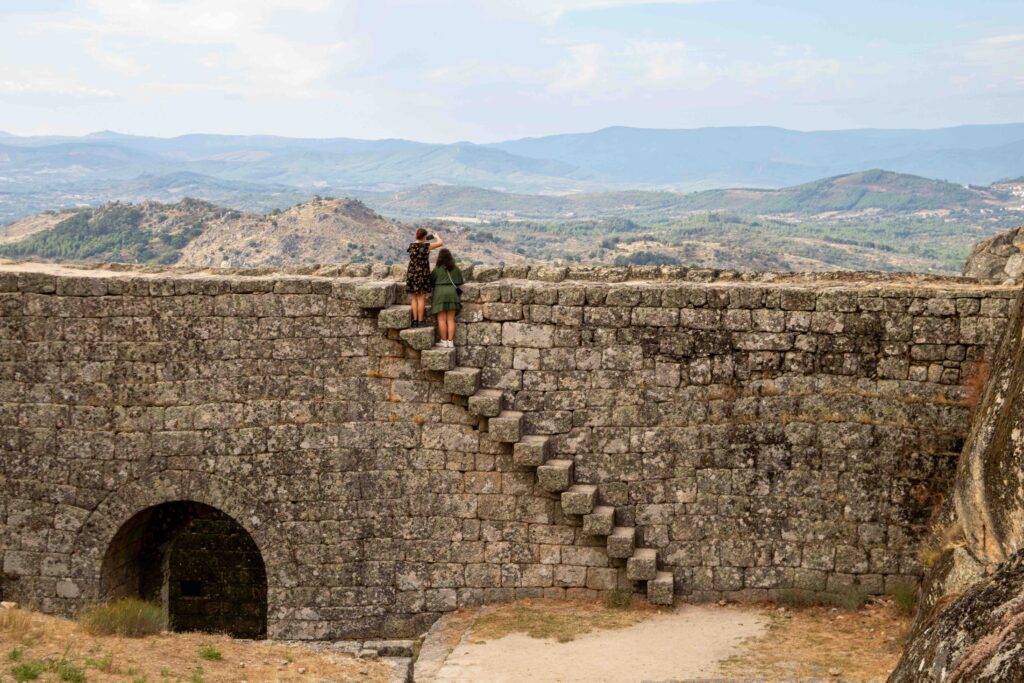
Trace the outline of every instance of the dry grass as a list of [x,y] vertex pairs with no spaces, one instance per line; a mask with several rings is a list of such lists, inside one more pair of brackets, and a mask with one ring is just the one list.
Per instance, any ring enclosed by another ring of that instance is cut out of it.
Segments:
[[91,635],[116,635],[126,637],[142,637],[163,631],[163,616],[161,608],[154,604],[134,599],[122,599],[111,603],[98,605],[83,612],[79,618],[79,623]]
[[521,633],[537,639],[553,639],[559,642],[569,642],[580,636],[595,630],[620,629],[634,625],[658,613],[658,609],[644,602],[635,601],[628,607],[609,606],[598,601],[572,600],[559,601],[525,600],[516,603],[485,608],[481,611],[472,628],[471,637],[476,642],[495,640],[514,633]]
[[973,363],[970,374],[966,378],[964,383],[967,389],[967,393],[964,400],[964,404],[973,410],[978,405],[986,383],[990,375],[992,367],[988,361],[981,360]]
[[744,652],[720,664],[723,675],[760,680],[819,679],[834,679],[833,671],[841,671],[840,678],[846,681],[884,681],[897,663],[910,620],[889,600],[874,600],[861,610],[852,611],[823,607],[813,607],[794,610],[777,609],[770,613],[772,618],[767,635],[747,643]]
[[266,683],[290,681],[357,681],[369,683],[387,682],[390,669],[387,664],[335,653],[317,652],[305,646],[238,640],[226,636],[197,633],[164,633],[142,638],[91,635],[75,622],[22,610],[0,610],[0,681],[16,680],[14,668],[23,674],[39,671],[39,678],[26,680],[53,681],[67,680],[73,683],[210,683],[231,682]]

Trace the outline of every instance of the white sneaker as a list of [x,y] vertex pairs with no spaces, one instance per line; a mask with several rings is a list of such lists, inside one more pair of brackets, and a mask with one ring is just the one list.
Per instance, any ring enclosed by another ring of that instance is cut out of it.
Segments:
[[447,348],[454,348],[454,344],[453,340],[446,340],[445,344]]
[[434,344],[435,349],[436,348],[447,348],[447,344],[446,344],[445,340],[440,340]]

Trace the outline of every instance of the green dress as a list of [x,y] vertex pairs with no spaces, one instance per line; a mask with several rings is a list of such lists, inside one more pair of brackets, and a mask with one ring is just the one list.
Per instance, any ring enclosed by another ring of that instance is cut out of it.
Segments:
[[462,308],[459,296],[456,290],[456,286],[463,284],[464,280],[460,270],[456,267],[450,272],[440,267],[435,267],[431,274],[433,285],[433,290],[431,306],[431,313],[435,314],[447,310],[453,310],[458,311]]

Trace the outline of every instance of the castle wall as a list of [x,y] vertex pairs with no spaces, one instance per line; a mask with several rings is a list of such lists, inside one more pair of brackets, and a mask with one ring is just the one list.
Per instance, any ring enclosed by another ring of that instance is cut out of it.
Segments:
[[[267,568],[269,635],[280,638],[331,638],[415,633],[442,612],[486,601],[532,596],[561,596],[632,587],[619,561],[525,469],[514,464],[511,445],[495,439],[486,420],[473,416],[394,330],[382,329],[365,287],[383,278],[313,275],[87,271],[25,265],[0,267],[0,526],[3,598],[70,615],[99,594],[104,554],[120,527],[147,507],[180,500],[209,504],[233,518],[252,536]],[[459,366],[480,368],[481,387],[502,390],[529,434],[551,436],[553,457],[573,460],[577,482],[599,485],[600,503],[615,507],[616,525],[631,526],[673,577],[677,598],[767,599],[781,590],[883,592],[920,574],[916,548],[933,508],[947,492],[969,424],[971,395],[999,340],[1015,290],[964,281],[893,276],[717,278],[697,271],[649,280],[647,271],[480,269],[466,289],[457,337]]]

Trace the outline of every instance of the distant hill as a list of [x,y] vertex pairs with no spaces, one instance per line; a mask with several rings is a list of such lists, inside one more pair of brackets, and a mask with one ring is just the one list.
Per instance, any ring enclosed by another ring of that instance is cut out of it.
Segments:
[[109,203],[100,207],[49,213],[19,221],[5,227],[18,238],[0,244],[0,256],[65,261],[108,261],[226,267],[245,267],[290,263],[323,263],[359,260],[395,260],[403,256],[410,231],[378,215],[358,201],[346,199],[317,199],[268,215],[244,213],[196,200],[186,199],[171,205],[148,201],[140,204]]
[[964,211],[1001,206],[1007,198],[984,188],[970,188],[942,181],[878,170],[872,170],[833,177],[779,190],[747,189],[711,190],[686,194],[663,192],[625,191],[554,196],[505,193],[472,187],[430,185],[392,193],[360,193],[362,198],[384,214],[405,218],[444,217],[470,217],[490,220],[517,218],[564,220],[588,217],[625,216],[636,218],[664,218],[692,211],[728,210],[751,214],[794,214],[813,215],[832,212],[852,212],[874,210],[902,213],[930,210]]

